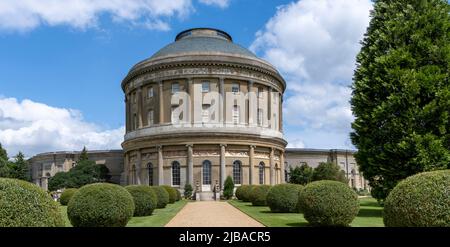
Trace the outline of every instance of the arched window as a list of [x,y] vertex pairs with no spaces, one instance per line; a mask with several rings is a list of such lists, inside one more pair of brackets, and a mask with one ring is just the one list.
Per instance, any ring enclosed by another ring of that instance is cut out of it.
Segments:
[[172,163],[172,186],[179,186],[180,184],[180,166],[179,162],[175,161],[173,162]]
[[260,162],[259,165],[259,184],[264,184],[265,172],[265,166],[264,162]]
[[205,160],[204,162],[203,160],[203,167],[202,171],[203,179],[202,183],[206,185],[210,185],[211,183],[211,162],[209,160]]
[[148,183],[151,187],[153,184],[153,165],[152,163],[148,163],[147,165],[148,171]]
[[241,162],[237,160],[233,162],[233,180],[235,184],[241,184]]

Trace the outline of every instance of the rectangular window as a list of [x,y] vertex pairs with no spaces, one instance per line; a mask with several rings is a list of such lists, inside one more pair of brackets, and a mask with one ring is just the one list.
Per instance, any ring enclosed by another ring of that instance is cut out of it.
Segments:
[[258,114],[257,116],[257,120],[258,126],[262,126],[263,115],[263,111],[262,109],[258,109],[257,114]]
[[240,89],[240,87],[239,83],[233,83],[232,86],[232,92],[235,93],[239,93]]
[[172,84],[172,89],[171,87],[172,91],[172,94],[178,93],[179,91],[179,83],[177,82],[173,83]]
[[148,95],[147,93],[148,97],[148,98],[152,98],[154,95],[153,87],[149,87],[148,90]]
[[209,81],[203,81],[202,84],[202,92],[205,93],[209,92],[210,90],[210,85]]
[[233,119],[233,123],[236,124],[240,123],[239,122],[239,107],[236,105],[234,105],[233,109],[233,113],[232,115]]
[[262,94],[263,90],[262,88],[258,88],[257,91],[257,96],[258,98],[262,98]]
[[133,103],[137,103],[137,97],[136,93],[133,93]]
[[153,125],[154,123],[154,111],[152,110],[151,109],[148,113],[148,125]]

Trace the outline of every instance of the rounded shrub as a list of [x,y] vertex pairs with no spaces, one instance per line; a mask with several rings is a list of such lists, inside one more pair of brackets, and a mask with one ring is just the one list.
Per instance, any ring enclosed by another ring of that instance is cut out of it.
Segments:
[[133,215],[135,207],[133,198],[129,192],[124,188],[118,185],[106,183],[96,183],[83,186],[74,194],[68,205],[67,211],[68,217],[72,225],[76,227],[122,227],[126,225]]
[[61,195],[59,201],[61,205],[66,206],[68,204],[70,200],[77,190],[76,188],[67,188],[69,189],[65,189]]
[[272,186],[268,185],[256,185],[258,186],[253,186],[251,190],[249,195],[250,197],[250,201],[251,201],[253,206],[266,206],[267,204],[267,195]]
[[235,197],[239,200],[243,200],[242,196],[242,192],[243,186],[247,186],[246,185],[242,185],[238,187],[237,187],[235,191]]
[[134,212],[134,216],[147,216],[152,214],[157,205],[157,198],[156,194],[152,188],[150,186],[146,185],[130,185],[125,187],[130,194],[132,195],[135,206]]
[[154,191],[157,197],[157,208],[165,208],[166,206],[169,202],[169,194],[167,191],[167,190],[160,186],[151,186],[151,187]]
[[450,227],[450,170],[440,170],[438,171],[420,173],[409,177],[401,181],[389,194],[384,202],[383,219],[385,226],[394,227]]
[[64,226],[64,222],[59,209],[59,204],[54,201],[48,193],[36,185],[22,180],[6,178],[0,178],[0,227],[55,227]]
[[304,214],[304,218],[312,225],[321,226],[348,226],[353,220],[359,212],[359,203],[357,194],[346,184],[341,182],[328,180],[322,180],[307,184],[299,193],[299,209]]
[[272,212],[289,213],[294,213],[298,212],[298,196],[300,191],[303,187],[302,185],[294,184],[279,184],[272,187],[269,191],[267,195],[267,204],[270,208]]
[[250,194],[251,190],[257,185],[242,185],[241,187],[240,185],[239,197],[240,195],[242,201],[247,202],[251,202]]
[[176,202],[177,200],[177,194],[176,189],[170,186],[166,185],[162,185],[161,187],[162,187],[168,192],[169,196],[169,202],[167,203],[171,204]]

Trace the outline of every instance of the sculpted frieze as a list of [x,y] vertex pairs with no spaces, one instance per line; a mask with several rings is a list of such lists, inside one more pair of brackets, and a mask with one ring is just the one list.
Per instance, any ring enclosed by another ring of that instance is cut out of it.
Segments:
[[163,157],[173,157],[186,156],[187,154],[187,152],[185,151],[164,151],[163,153]]
[[243,152],[227,151],[225,154],[225,156],[240,157],[248,157],[248,152],[243,151]]
[[254,156],[255,158],[268,159],[270,158],[268,153],[256,152],[255,152]]
[[194,151],[193,154],[193,156],[200,156],[198,157],[207,156],[220,156],[220,153],[216,151]]

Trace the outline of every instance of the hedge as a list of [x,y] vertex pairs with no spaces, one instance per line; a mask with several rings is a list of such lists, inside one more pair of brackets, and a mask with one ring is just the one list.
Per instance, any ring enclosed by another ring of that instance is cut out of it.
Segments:
[[130,185],[125,187],[130,194],[132,195],[133,199],[135,205],[134,216],[147,216],[152,214],[157,205],[157,198],[156,194],[152,188],[150,186],[146,185]]
[[250,201],[251,201],[253,206],[266,206],[267,204],[267,200],[266,202],[268,192],[271,188],[271,186],[269,185],[259,185],[255,186],[252,186],[252,188],[249,195],[250,197]]
[[176,202],[178,197],[177,193],[177,189],[174,188],[170,186],[166,185],[162,185],[161,187],[162,187],[168,192],[169,196],[169,202],[167,203],[171,204]]
[[272,212],[289,213],[298,213],[298,196],[300,191],[303,187],[302,185],[294,184],[279,184],[272,187],[269,191],[267,195],[267,204],[270,208]]
[[126,225],[133,215],[135,207],[133,198],[129,192],[124,188],[118,185],[105,183],[96,183],[83,186],[74,194],[68,205],[67,211],[68,217],[72,225],[76,227],[122,227]]
[[59,209],[59,203],[55,202],[48,193],[36,185],[22,180],[6,178],[0,178],[0,227],[55,227],[64,226],[64,222]]
[[151,187],[154,191],[157,197],[157,208],[165,208],[166,206],[169,202],[169,194],[165,188],[158,186],[151,186]]
[[400,182],[389,194],[384,203],[383,218],[385,226],[394,227],[450,227],[450,170],[441,170],[437,171],[420,173],[409,177]]
[[235,192],[237,193],[236,197],[239,199],[245,202],[251,202],[250,195],[251,190],[257,185],[241,185],[238,189],[240,190]]
[[348,226],[353,220],[359,212],[359,203],[357,194],[346,184],[337,181],[325,180],[308,183],[299,193],[299,209],[304,214],[304,218],[312,225],[323,226]]
[[61,205],[66,206],[69,202],[72,197],[78,189],[74,188],[67,188],[69,189],[65,189],[61,195],[59,201]]

